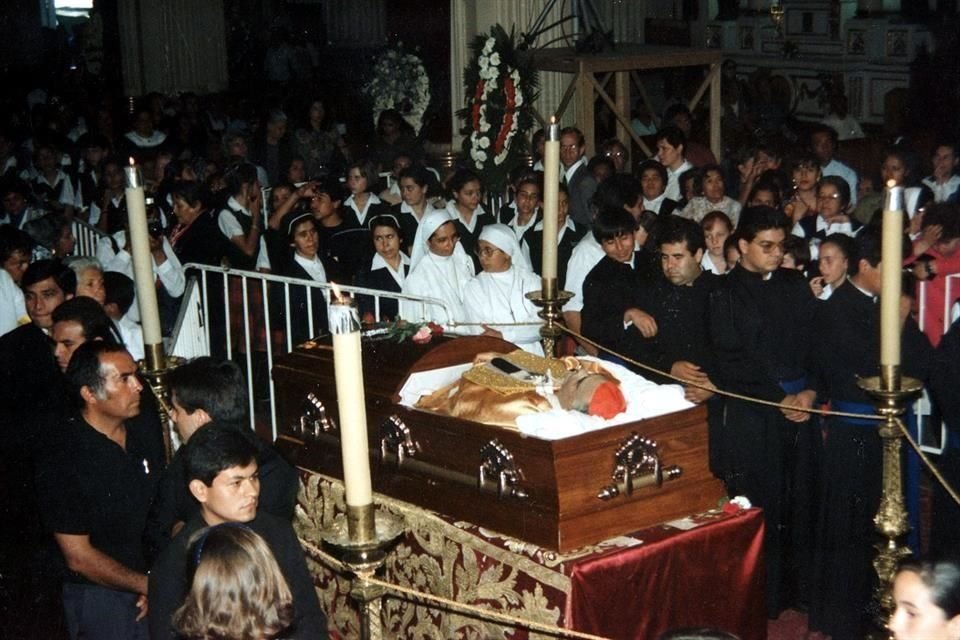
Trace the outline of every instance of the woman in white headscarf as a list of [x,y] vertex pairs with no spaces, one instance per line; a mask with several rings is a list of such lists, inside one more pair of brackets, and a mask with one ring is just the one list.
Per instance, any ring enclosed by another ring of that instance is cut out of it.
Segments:
[[402,293],[443,300],[444,306],[403,300],[400,306],[400,316],[409,321],[430,321],[446,325],[463,320],[463,296],[464,286],[474,275],[473,263],[460,244],[458,231],[449,212],[445,210],[434,210],[425,214],[418,227],[411,254],[410,271],[403,283]]
[[520,249],[513,230],[505,224],[492,224],[483,227],[478,239],[478,255],[483,271],[467,283],[464,292],[464,305],[465,323],[483,323],[474,328],[474,332],[505,339],[532,353],[543,355],[539,332],[540,322],[536,308],[524,295],[541,289],[541,279],[533,273]]

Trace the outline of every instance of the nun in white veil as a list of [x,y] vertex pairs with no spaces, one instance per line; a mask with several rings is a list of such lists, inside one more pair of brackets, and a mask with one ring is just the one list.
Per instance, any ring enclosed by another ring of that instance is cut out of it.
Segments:
[[522,252],[512,229],[505,224],[491,224],[483,227],[478,239],[478,254],[483,271],[467,283],[464,292],[464,306],[465,322],[484,325],[471,328],[473,332],[502,338],[533,354],[544,355],[540,340],[539,330],[541,321],[537,314],[537,309],[524,295],[541,289],[541,279],[532,272]]
[[418,227],[411,253],[411,269],[404,282],[402,291],[406,294],[439,299],[444,302],[444,306],[401,300],[400,316],[407,321],[432,321],[445,326],[463,320],[463,296],[464,286],[474,275],[473,261],[465,252],[458,239],[458,230],[447,210],[434,210],[425,214]]

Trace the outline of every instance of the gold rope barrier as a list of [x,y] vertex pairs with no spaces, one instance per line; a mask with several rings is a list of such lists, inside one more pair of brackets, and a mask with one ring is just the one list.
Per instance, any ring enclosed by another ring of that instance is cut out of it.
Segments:
[[[622,360],[647,371],[660,375],[685,385],[705,390],[724,396],[766,406],[794,411],[800,411],[818,415],[882,421],[884,417],[874,414],[864,414],[809,408],[796,407],[751,397],[720,389],[707,387],[660,370],[618,353],[585,337],[581,334],[561,325],[562,330],[573,337]],[[897,419],[896,423],[902,434],[909,443],[928,470],[950,496],[956,504],[960,505],[960,496],[929,459],[921,450],[919,444],[913,439],[902,420]]]
[[[498,612],[473,605],[458,602],[439,596],[424,593],[381,580],[371,574],[362,576],[365,582],[382,588],[387,592],[406,596],[420,600],[433,602],[439,608],[444,608],[465,613],[471,613],[482,619],[492,619],[511,627],[520,627],[558,637],[577,638],[588,640],[609,640],[609,638],[548,625]],[[301,544],[308,553],[316,560],[324,563],[339,573],[348,571],[347,566],[308,541],[299,538]]]

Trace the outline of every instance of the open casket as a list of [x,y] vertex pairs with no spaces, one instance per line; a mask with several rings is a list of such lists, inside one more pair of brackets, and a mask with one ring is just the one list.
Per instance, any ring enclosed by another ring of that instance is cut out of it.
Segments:
[[[398,404],[399,392],[409,374],[471,362],[476,354],[487,351],[510,352],[517,347],[494,337],[440,338],[427,345],[364,340],[362,348],[371,468],[374,491],[551,549],[563,552],[716,506],[724,490],[708,469],[706,409],[698,407],[554,440],[528,436],[515,430],[422,411]],[[276,383],[280,435],[277,444],[297,467],[343,479],[331,340],[329,336],[308,342],[278,359],[272,372]]]

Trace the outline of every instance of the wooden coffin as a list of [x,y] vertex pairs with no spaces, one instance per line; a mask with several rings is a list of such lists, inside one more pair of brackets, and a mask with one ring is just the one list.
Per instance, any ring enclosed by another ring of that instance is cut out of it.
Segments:
[[[398,393],[409,373],[469,362],[481,351],[511,352],[515,346],[497,339],[476,337],[435,340],[429,345],[364,340],[362,348],[373,486],[375,491],[557,551],[565,552],[715,506],[724,489],[708,470],[706,411],[700,407],[558,440],[529,437],[512,430],[411,409],[397,404]],[[306,469],[342,479],[332,347],[328,336],[305,344],[278,360],[272,372],[276,383],[280,435],[278,444],[293,463]]]

